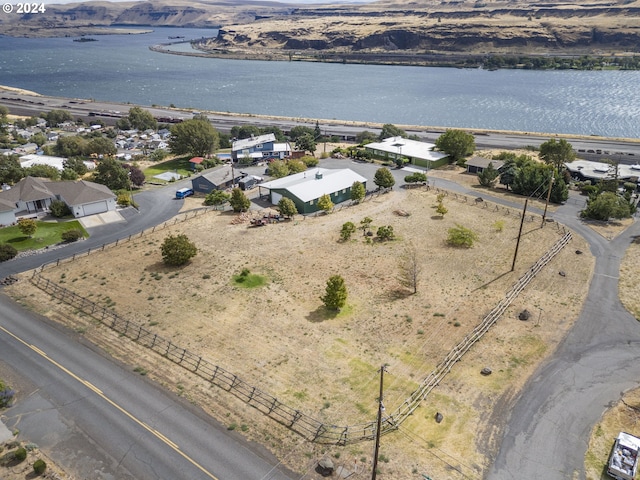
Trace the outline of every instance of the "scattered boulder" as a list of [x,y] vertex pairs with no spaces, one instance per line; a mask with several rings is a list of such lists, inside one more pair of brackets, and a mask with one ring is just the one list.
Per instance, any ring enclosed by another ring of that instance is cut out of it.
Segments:
[[439,412],[437,412],[435,416],[435,419],[436,423],[441,423],[443,419],[443,415]]
[[492,369],[489,367],[483,367],[480,373],[485,376],[487,376],[492,374]]
[[325,457],[319,461],[315,471],[324,477],[332,476],[335,468],[333,463],[331,459]]
[[567,276],[565,275],[567,274],[563,271],[559,271],[559,275],[563,277]]
[[521,311],[518,316],[519,320],[526,321],[530,319],[531,315],[531,314],[528,310],[524,309],[526,310]]
[[576,250],[575,252],[577,255],[581,255],[583,252],[580,250]]

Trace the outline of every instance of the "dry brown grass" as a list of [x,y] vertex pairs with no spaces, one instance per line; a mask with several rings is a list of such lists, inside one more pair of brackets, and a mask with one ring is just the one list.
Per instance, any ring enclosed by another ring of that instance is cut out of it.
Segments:
[[[509,272],[520,218],[447,198],[444,203],[450,211],[443,219],[434,215],[435,192],[397,191],[335,214],[255,228],[231,224],[232,215],[214,213],[45,272],[49,278],[106,306],[218,364],[284,401],[323,421],[341,425],[371,421],[375,416],[379,365],[389,363],[385,386],[387,410],[394,410],[445,355],[500,299],[506,291],[561,235],[553,224],[541,230],[539,220],[526,223],[515,272]],[[575,238],[516,301],[496,327],[466,356],[399,431],[384,438],[382,470],[388,478],[419,478],[422,473],[453,479],[448,462],[471,476],[478,476],[490,461],[504,417],[514,397],[540,360],[553,351],[576,317],[586,293],[594,261],[586,253],[576,263],[574,250],[589,251],[581,238]],[[307,444],[242,403],[119,338],[86,318],[69,315],[69,310],[23,282],[9,289],[24,302],[57,319],[67,318],[74,328],[107,347],[110,352],[148,370],[153,378],[200,404],[225,423],[245,424],[247,436],[269,447],[297,471],[306,471],[322,453],[340,454],[334,461],[350,466],[371,459],[370,444],[328,449]],[[163,266],[159,246],[167,234],[184,232],[199,247],[199,254],[185,268],[173,269]],[[340,226],[347,221],[357,222],[369,215],[376,226],[392,225],[399,238],[393,242],[368,244],[360,232],[345,244],[338,241]],[[410,295],[398,283],[399,262],[409,243],[417,247],[423,270],[418,295]],[[319,299],[327,279],[335,273],[344,276],[349,290],[348,306],[337,317],[325,311]],[[459,223],[479,233],[479,242],[471,249],[453,249],[444,245],[447,229]],[[251,290],[234,287],[230,278],[244,268],[268,278],[267,286]],[[534,314],[528,323],[517,320],[517,313],[526,308]],[[490,366],[494,372],[489,378],[478,375],[482,366]],[[441,425],[432,420],[437,410],[445,415]],[[397,208],[410,212],[409,218],[393,214]]]

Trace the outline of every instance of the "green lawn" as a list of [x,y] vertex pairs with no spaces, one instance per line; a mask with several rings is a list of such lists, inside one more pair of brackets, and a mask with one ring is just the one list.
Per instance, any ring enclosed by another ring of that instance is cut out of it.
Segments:
[[31,250],[43,248],[47,246],[54,245],[62,241],[61,235],[64,231],[76,229],[82,231],[85,237],[89,236],[83,226],[76,220],[62,222],[47,222],[37,221],[37,229],[34,235],[30,238],[23,235],[17,225],[8,227],[0,228],[0,243],[7,243],[11,245],[19,251]]
[[184,157],[179,157],[152,165],[143,171],[145,178],[149,181],[153,180],[154,182],[163,180],[152,178],[156,175],[167,172],[176,172],[184,177],[186,177],[193,173],[189,160],[193,157],[190,156],[186,156]]

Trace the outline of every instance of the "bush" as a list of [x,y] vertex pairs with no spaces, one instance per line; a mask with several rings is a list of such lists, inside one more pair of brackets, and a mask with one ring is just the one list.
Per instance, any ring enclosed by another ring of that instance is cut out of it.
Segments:
[[478,235],[471,230],[460,225],[456,225],[458,226],[449,229],[448,234],[447,243],[452,246],[459,247],[470,248],[473,246],[474,242],[478,240]]
[[8,244],[0,244],[0,262],[6,261],[11,259],[15,257],[17,255],[18,251],[12,245]]
[[14,454],[14,458],[19,462],[21,462],[25,460],[27,456],[27,452],[25,448],[21,447],[16,450]]
[[62,201],[58,200],[54,200],[49,207],[50,212],[54,217],[58,218],[62,218],[71,214],[71,211],[67,205]]
[[193,257],[197,254],[197,247],[191,242],[187,236],[183,234],[177,235],[169,235],[164,241],[161,247],[161,250],[164,263],[171,266],[180,266],[185,264]]
[[71,229],[73,230],[68,230],[63,232],[61,235],[62,240],[65,242],[70,243],[75,242],[84,237],[83,232],[77,229]]
[[0,380],[0,408],[9,407],[13,398],[15,394],[14,390],[13,390],[6,386],[2,380]]
[[131,203],[131,197],[129,193],[127,192],[123,192],[117,195],[117,204],[122,207],[128,207]]
[[34,472],[38,475],[42,475],[46,470],[46,463],[41,459],[39,459],[34,462],[33,467]]

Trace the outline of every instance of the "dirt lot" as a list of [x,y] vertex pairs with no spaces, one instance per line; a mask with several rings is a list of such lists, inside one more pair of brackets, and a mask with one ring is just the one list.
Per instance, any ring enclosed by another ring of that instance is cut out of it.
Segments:
[[[561,236],[554,223],[541,229],[539,220],[525,223],[515,272],[510,271],[519,223],[517,212],[463,203],[449,195],[444,202],[449,211],[443,219],[435,214],[436,192],[421,190],[400,190],[333,214],[254,228],[232,222],[235,214],[211,213],[101,253],[44,272],[47,277],[110,308],[205,357],[321,421],[343,426],[375,419],[379,365],[388,364],[385,385],[385,406],[392,412],[448,352],[499,301],[507,290]],[[576,237],[521,295],[491,332],[465,357],[398,432],[383,437],[381,471],[385,478],[422,478],[422,473],[438,478],[478,477],[491,461],[500,429],[520,387],[541,359],[552,352],[578,315],[594,264],[583,241]],[[319,457],[330,454],[335,462],[362,473],[355,478],[367,478],[373,450],[370,443],[341,447],[313,446],[239,401],[111,334],[107,329],[53,301],[25,281],[8,289],[16,298],[55,319],[66,321],[117,356],[122,357],[174,391],[204,406],[217,405],[213,416],[273,450],[287,464],[301,472],[309,472]],[[159,246],[169,233],[184,233],[199,247],[199,254],[185,268],[173,269],[163,266]],[[367,243],[359,231],[349,242],[339,243],[339,230],[344,221],[358,222],[368,215],[375,226],[392,225],[397,235],[396,241]],[[348,305],[337,317],[326,312],[319,299],[328,277],[335,274],[344,276],[349,292]],[[398,281],[401,259],[409,245],[415,245],[422,268],[418,293],[410,296]],[[480,238],[472,249],[452,249],[444,243],[448,229],[458,224],[473,229]],[[250,290],[234,287],[230,278],[245,268],[269,278],[267,286]],[[526,308],[532,315],[530,321],[518,321],[517,314]],[[481,376],[479,370],[486,365],[494,371],[490,377]],[[436,411],[445,416],[441,424],[434,421]],[[411,214],[406,218],[393,213],[400,209]],[[577,261],[576,250],[585,252]]]

